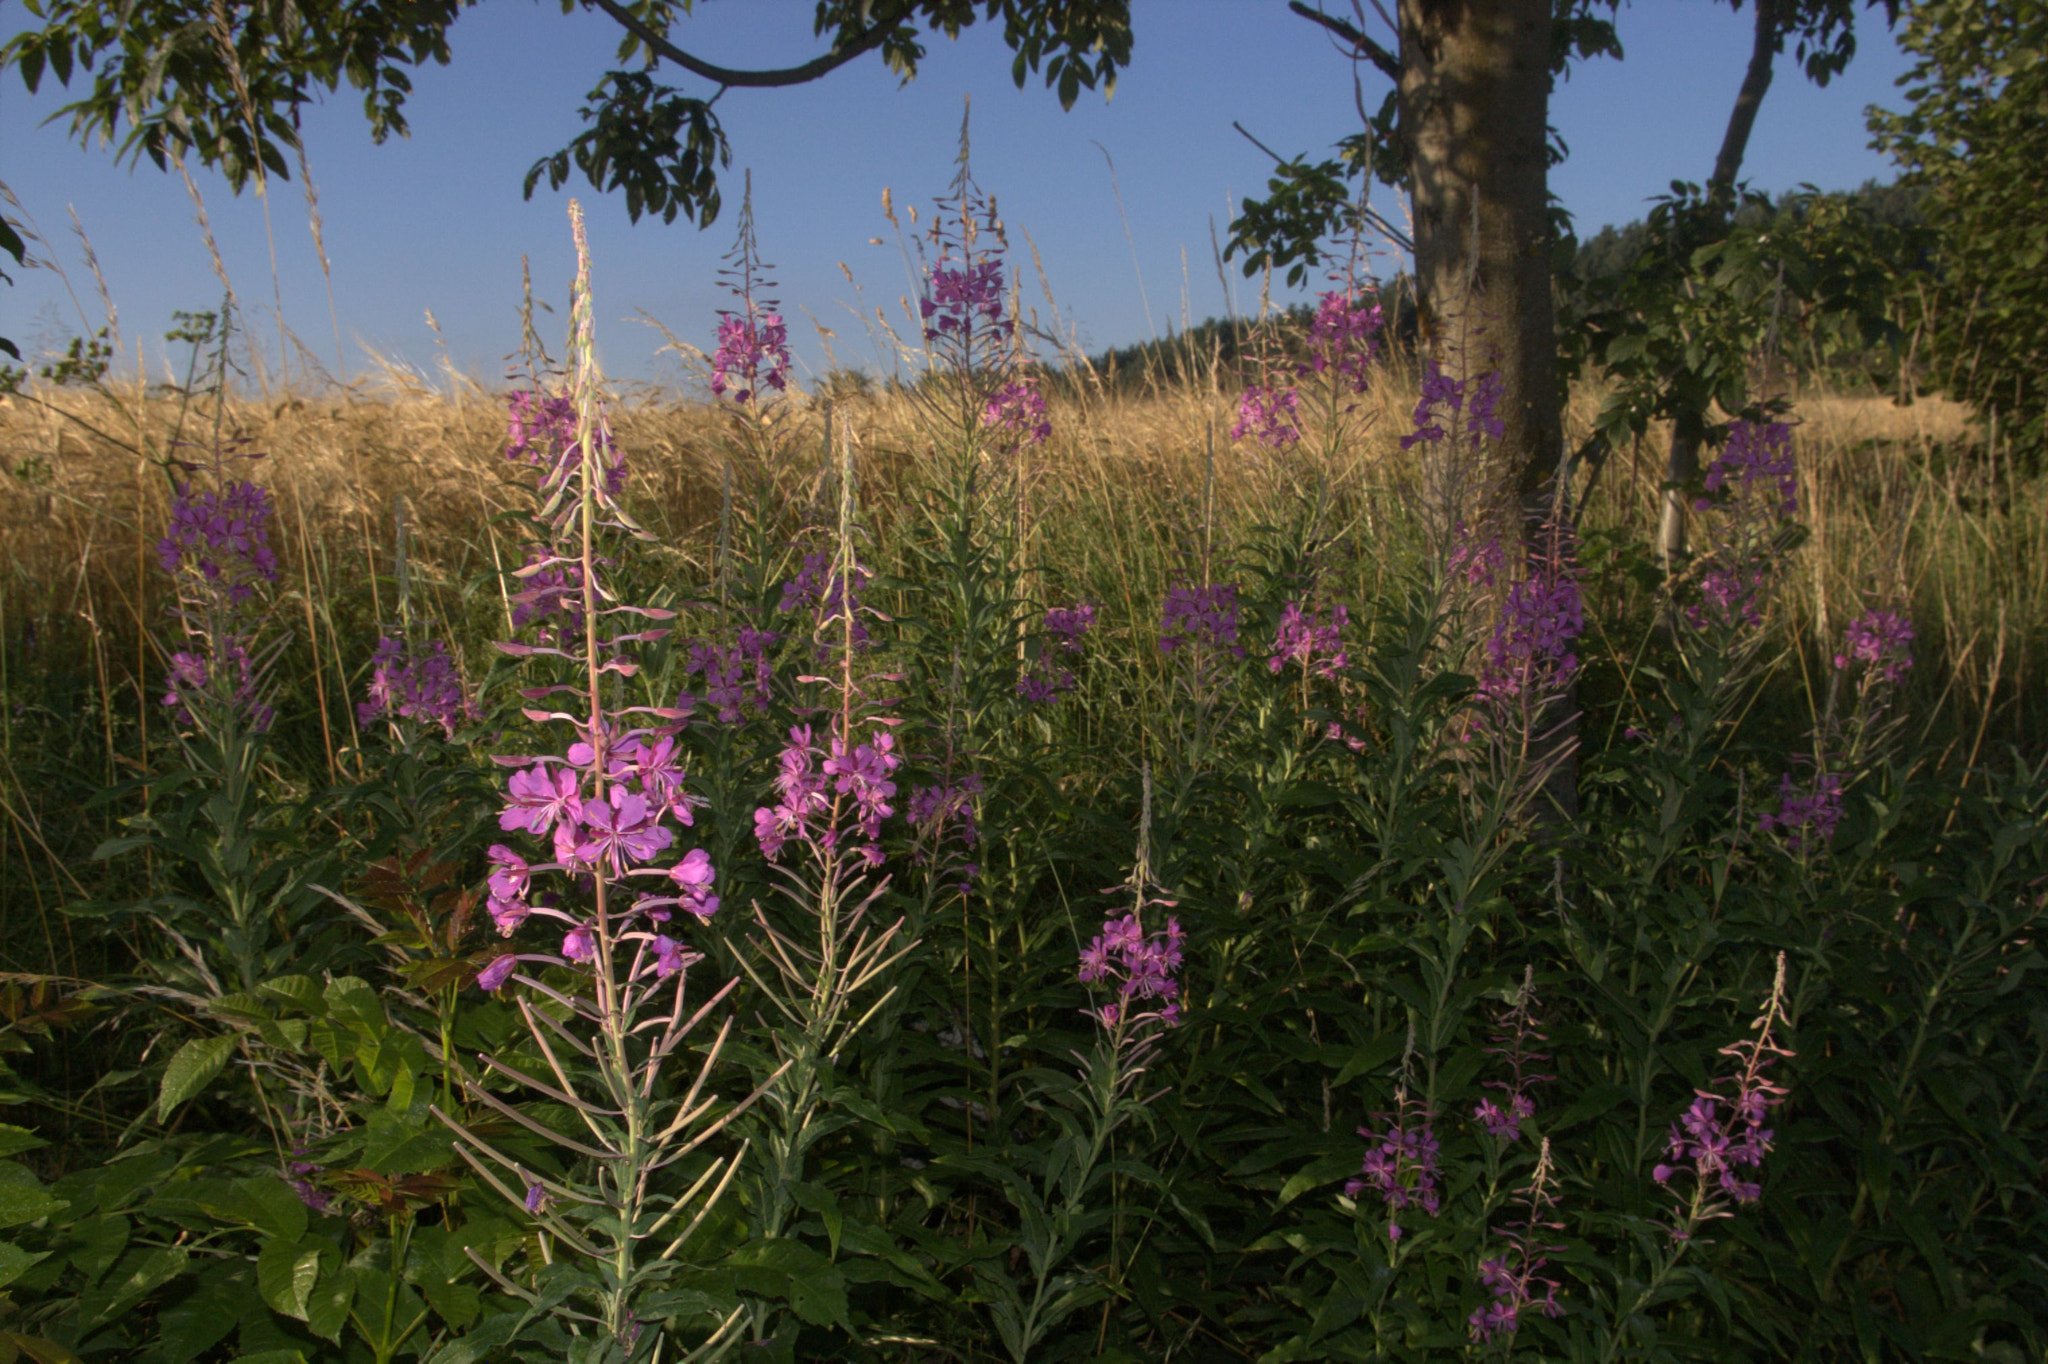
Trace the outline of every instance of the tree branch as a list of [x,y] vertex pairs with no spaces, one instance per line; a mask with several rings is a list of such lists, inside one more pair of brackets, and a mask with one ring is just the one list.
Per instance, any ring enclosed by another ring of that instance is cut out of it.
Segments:
[[585,0],[615,20],[657,56],[722,87],[777,87],[808,83],[882,45],[894,26],[880,23],[860,34],[849,44],[798,66],[773,70],[737,70],[711,64],[674,46],[667,38],[614,0]]
[[1756,0],[1753,48],[1743,82],[1731,113],[1709,186],[1709,199],[1722,205],[1732,201],[1736,181],[1759,109],[1772,80],[1774,57],[1781,42],[1785,18],[1778,0]]
[[1295,13],[1323,27],[1351,46],[1390,79],[1398,82],[1401,74],[1400,62],[1396,56],[1349,22],[1313,8],[1303,0],[1289,0],[1289,8]]

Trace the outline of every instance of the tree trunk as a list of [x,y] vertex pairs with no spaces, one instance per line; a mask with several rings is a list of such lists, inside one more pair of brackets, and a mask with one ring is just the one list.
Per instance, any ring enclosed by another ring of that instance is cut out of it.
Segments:
[[1410,158],[1419,318],[1426,351],[1450,372],[1472,375],[1498,369],[1505,386],[1499,413],[1505,427],[1503,443],[1525,505],[1543,503],[1560,462],[1562,439],[1551,272],[1552,246],[1547,197],[1547,130],[1552,14],[1551,0],[1399,0],[1401,53],[1400,120]]
[[[1563,443],[1552,281],[1552,243],[1547,194],[1547,108],[1551,82],[1552,0],[1399,0],[1401,67],[1399,114],[1410,161],[1419,316],[1426,353],[1451,373],[1469,378],[1496,370],[1504,383],[1497,414],[1503,425],[1504,474],[1517,494],[1524,551],[1533,555],[1559,552],[1561,537],[1543,532],[1547,522],[1570,520],[1558,493]],[[1546,710],[1536,762],[1550,772],[1545,787],[1553,829],[1568,829],[1577,812],[1574,701],[1568,692]]]
[[[1735,186],[1760,106],[1773,78],[1774,58],[1782,38],[1783,0],[1754,0],[1755,25],[1752,52],[1708,186],[1708,203],[1724,215],[1733,211]],[[1683,487],[1699,475],[1699,453],[1704,439],[1704,414],[1682,415],[1674,420],[1666,473],[1666,488],[1662,495],[1657,545],[1660,563],[1668,576],[1673,571],[1687,546],[1687,496]]]

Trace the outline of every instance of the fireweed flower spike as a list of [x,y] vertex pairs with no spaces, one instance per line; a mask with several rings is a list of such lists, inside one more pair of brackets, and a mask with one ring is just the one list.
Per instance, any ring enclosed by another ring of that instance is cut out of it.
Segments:
[[1327,375],[1339,388],[1353,394],[1362,394],[1368,385],[1371,364],[1377,353],[1384,319],[1380,304],[1368,304],[1347,290],[1322,293],[1308,336],[1309,360],[1301,368],[1302,375]]
[[[625,1359],[642,1330],[639,1305],[666,1282],[669,1267],[736,1168],[737,1154],[718,1157],[701,1183],[679,1196],[664,1191],[654,1174],[706,1140],[759,1098],[759,1090],[725,1115],[685,1108],[675,1096],[704,1086],[724,1040],[716,1038],[695,1073],[663,1084],[664,1071],[687,1066],[697,1026],[732,988],[689,999],[690,965],[703,960],[675,937],[675,908],[701,919],[716,911],[715,871],[703,849],[674,850],[693,805],[670,740],[689,712],[680,708],[606,705],[636,672],[632,646],[661,638],[665,630],[632,628],[670,613],[621,604],[601,579],[600,544],[640,533],[616,500],[618,463],[602,434],[592,344],[588,260],[579,207],[570,206],[580,265],[574,297],[574,424],[565,441],[559,413],[540,407],[540,523],[551,537],[541,562],[574,566],[581,632],[558,649],[504,645],[516,658],[550,653],[575,667],[579,683],[529,688],[529,719],[566,727],[561,752],[499,760],[512,768],[499,827],[514,839],[489,849],[488,910],[501,937],[517,937],[535,917],[549,921],[534,950],[496,948],[476,973],[476,985],[494,993],[521,986],[513,1000],[546,1068],[536,1077],[487,1054],[464,1086],[474,1107],[531,1126],[505,1086],[563,1106],[580,1129],[560,1138],[581,1173],[560,1184],[537,1176],[462,1117],[433,1109],[454,1135],[455,1152],[567,1253],[555,1262],[567,1292],[562,1312],[602,1333]],[[676,895],[635,894],[649,879],[675,888]],[[567,692],[580,712],[542,708]],[[537,991],[558,1008],[543,1015],[527,996]],[[520,969],[529,962],[552,968],[545,981]]]
[[1550,1057],[1534,1049],[1548,1040],[1536,1022],[1536,998],[1533,988],[1533,968],[1525,968],[1525,977],[1509,1008],[1498,1016],[1491,1043],[1484,1052],[1502,1060],[1509,1069],[1509,1079],[1484,1081],[1484,1087],[1499,1091],[1502,1099],[1485,1098],[1475,1107],[1473,1115],[1490,1136],[1510,1145],[1521,1138],[1521,1124],[1534,1117],[1537,1110],[1530,1091],[1533,1086],[1553,1080],[1554,1076],[1534,1069]]
[[381,718],[436,726],[452,741],[459,722],[478,718],[475,706],[467,697],[445,642],[433,639],[422,648],[413,648],[403,638],[382,637],[372,659],[372,671],[366,699],[357,706],[358,723],[367,728]]
[[1268,663],[1269,671],[1275,675],[1296,664],[1304,673],[1327,679],[1334,677],[1348,665],[1348,656],[1343,645],[1342,632],[1349,622],[1348,610],[1340,605],[1333,609],[1327,621],[1318,622],[1317,613],[1297,601],[1286,604]]
[[1516,1334],[1523,1310],[1535,1306],[1552,1319],[1563,1314],[1557,1299],[1558,1281],[1540,1273],[1548,1263],[1547,1254],[1560,1248],[1543,1244],[1540,1237],[1560,1224],[1545,1215],[1554,1210],[1550,1142],[1544,1138],[1530,1183],[1517,1196],[1523,1215],[1519,1224],[1501,1233],[1505,1248],[1481,1263],[1479,1280],[1493,1300],[1469,1314],[1468,1325],[1471,1340],[1481,1345]]
[[1030,704],[1044,704],[1073,689],[1077,680],[1073,669],[1059,665],[1060,655],[1075,656],[1083,653],[1083,642],[1096,617],[1096,609],[1092,604],[1078,603],[1070,608],[1049,608],[1044,615],[1044,636],[1038,646],[1038,651],[1020,675],[1016,688],[1017,694]]
[[1843,814],[1844,782],[1840,773],[1820,772],[1809,789],[1801,790],[1789,773],[1782,774],[1780,784],[1780,808],[1774,813],[1767,812],[1758,819],[1758,833],[1769,834],[1775,830],[1784,840],[1789,850],[1798,854],[1824,849],[1831,840]]
[[1238,590],[1234,584],[1220,584],[1198,587],[1182,582],[1169,588],[1163,610],[1159,646],[1162,652],[1171,653],[1184,646],[1191,645],[1227,650],[1232,656],[1242,658],[1247,650],[1238,640],[1239,617]]
[[1259,385],[1251,385],[1239,400],[1238,417],[1230,432],[1232,441],[1251,439],[1270,448],[1283,449],[1296,443],[1302,438],[1298,417],[1299,397],[1294,389],[1272,389]]
[[1912,626],[1902,613],[1890,610],[1874,609],[1851,621],[1844,631],[1842,650],[1833,657],[1836,670],[1846,670],[1857,664],[1864,665],[1869,674],[1887,685],[1896,686],[1913,666],[1912,644],[1916,636]]
[[1768,1078],[1769,1065],[1794,1054],[1776,1040],[1776,1031],[1784,1020],[1786,957],[1779,954],[1771,993],[1762,1014],[1751,1024],[1751,1035],[1719,1050],[1735,1067],[1711,1089],[1698,1090],[1693,1102],[1671,1127],[1666,1160],[1653,1169],[1653,1179],[1663,1185],[1678,1183],[1679,1217],[1672,1231],[1675,1239],[1686,1240],[1708,1220],[1734,1215],[1730,1204],[1745,1205],[1759,1201],[1763,1190],[1757,1177],[1773,1144],[1774,1130],[1766,1125],[1771,1110],[1782,1103],[1787,1090]]
[[1390,1213],[1387,1230],[1389,1242],[1398,1242],[1404,1232],[1397,1219],[1412,1207],[1433,1218],[1439,1210],[1438,1160],[1439,1144],[1433,1130],[1433,1114],[1425,1105],[1412,1099],[1404,1085],[1396,1089],[1396,1111],[1372,1115],[1384,1127],[1360,1126],[1358,1134],[1372,1144],[1362,1162],[1360,1175],[1345,1184],[1345,1196],[1356,1200],[1369,1193],[1378,1197]]

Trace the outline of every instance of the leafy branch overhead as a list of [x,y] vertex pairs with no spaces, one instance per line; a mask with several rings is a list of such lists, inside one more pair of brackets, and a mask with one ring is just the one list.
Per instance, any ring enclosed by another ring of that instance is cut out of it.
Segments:
[[[68,90],[78,76],[83,93],[57,111],[81,142],[113,142],[122,157],[167,168],[189,155],[222,172],[238,191],[253,178],[289,178],[287,152],[298,148],[303,107],[344,88],[360,94],[373,140],[410,133],[404,107],[419,68],[450,63],[449,29],[473,0],[142,0],[116,7],[85,0],[24,0],[38,23],[0,45],[0,68],[15,67],[32,93],[49,74]],[[796,64],[745,70],[711,62],[687,50],[682,33],[692,0],[562,0],[563,13],[605,21],[620,30],[616,68],[602,75],[579,112],[584,127],[559,150],[536,161],[523,185],[528,196],[543,177],[557,189],[577,171],[601,191],[623,191],[630,214],[710,223],[721,209],[718,174],[730,164],[731,148],[714,106],[727,89],[802,85],[876,52],[904,82],[915,78],[933,34],[954,40],[975,23],[1001,21],[1019,88],[1036,72],[1068,108],[1085,88],[1110,90],[1133,50],[1129,0],[818,0],[810,36],[826,42],[826,52]],[[686,90],[663,79],[671,70],[702,84]]]

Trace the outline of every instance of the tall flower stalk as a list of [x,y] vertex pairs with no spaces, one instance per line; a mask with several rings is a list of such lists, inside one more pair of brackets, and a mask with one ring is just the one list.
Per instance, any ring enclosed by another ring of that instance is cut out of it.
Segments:
[[[604,634],[627,618],[662,620],[670,613],[620,603],[604,585],[601,541],[617,533],[643,536],[616,501],[618,457],[603,434],[594,350],[588,249],[579,204],[569,211],[578,260],[572,320],[574,445],[543,463],[541,519],[553,541],[533,567],[574,566],[581,639],[562,648],[507,646],[517,656],[560,656],[580,678],[527,691],[535,703],[567,695],[577,710],[528,709],[530,719],[568,727],[571,739],[563,753],[516,760],[502,828],[547,841],[531,861],[515,848],[494,847],[490,911],[502,935],[513,938],[530,918],[567,926],[555,951],[519,943],[483,966],[476,983],[492,992],[512,987],[526,1035],[519,1056],[484,1055],[464,1086],[474,1106],[541,1139],[555,1165],[543,1170],[471,1118],[433,1109],[455,1135],[455,1149],[483,1180],[532,1219],[544,1240],[572,1253],[524,1285],[477,1259],[501,1289],[594,1343],[575,1357],[623,1363],[674,1357],[668,1322],[702,1314],[686,1287],[685,1248],[740,1167],[741,1151],[712,1156],[702,1148],[760,1093],[733,1106],[707,1088],[732,1023],[702,1044],[700,1032],[731,988],[689,990],[692,972],[704,959],[676,937],[681,924],[715,914],[714,870],[701,848],[675,856],[676,830],[692,820],[670,737],[683,715],[676,708],[610,705],[607,685],[636,675],[630,647],[661,638],[661,629]],[[734,1306],[687,1357],[720,1353],[741,1319]],[[515,1096],[566,1108],[573,1126],[565,1133],[536,1121]],[[684,1060],[686,1045],[703,1052],[693,1065]]]

